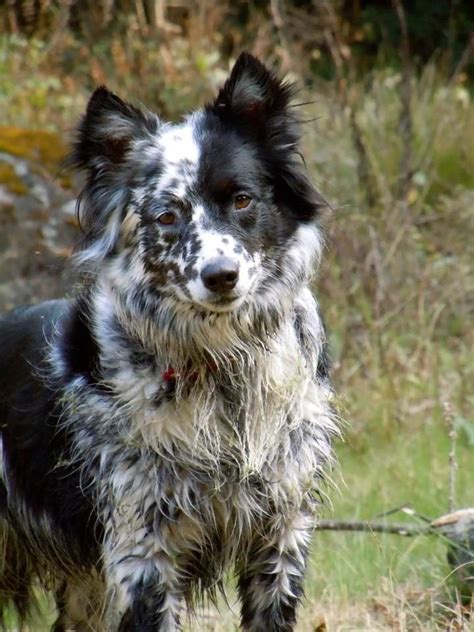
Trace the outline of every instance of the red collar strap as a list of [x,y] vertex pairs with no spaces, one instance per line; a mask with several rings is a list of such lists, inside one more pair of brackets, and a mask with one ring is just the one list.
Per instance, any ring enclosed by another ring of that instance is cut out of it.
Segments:
[[[167,370],[162,374],[162,378],[164,382],[169,383],[174,383],[179,375],[172,366],[169,366]],[[199,371],[187,371],[182,374],[187,379],[193,383],[196,382],[199,376]],[[205,364],[208,372],[213,373],[217,372],[217,367],[216,363],[211,360]]]
[[176,377],[176,373],[174,367],[170,367],[163,373],[162,377],[165,382],[175,381]]

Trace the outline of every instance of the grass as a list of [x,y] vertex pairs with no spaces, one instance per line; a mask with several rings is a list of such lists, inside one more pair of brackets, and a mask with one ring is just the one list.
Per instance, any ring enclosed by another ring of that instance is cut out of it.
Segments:
[[[358,153],[354,146],[348,114],[334,84],[322,84],[301,100],[317,100],[305,108],[304,117],[320,119],[304,128],[305,157],[312,174],[336,210],[329,226],[327,255],[316,288],[330,332],[336,388],[342,417],[346,420],[345,442],[336,446],[340,464],[333,477],[340,491],[330,491],[333,507],[324,508],[325,517],[368,519],[407,503],[419,513],[434,519],[448,510],[448,428],[442,411],[444,402],[450,402],[458,431],[457,507],[474,506],[474,451],[472,334],[470,330],[470,299],[473,290],[472,251],[474,188],[474,107],[468,87],[462,80],[448,83],[432,64],[425,69],[413,84],[413,176],[406,201],[398,199],[397,191],[402,149],[398,127],[400,75],[388,69],[375,70],[367,81],[351,85],[351,101],[369,157],[377,195],[375,206],[367,207],[364,185],[357,177]],[[298,632],[369,630],[467,630],[467,606],[462,610],[442,541],[429,537],[404,538],[391,535],[319,532],[315,536],[307,583],[307,600],[301,612]],[[97,48],[93,56],[71,45],[77,62],[73,72],[65,68],[68,50],[67,37],[58,56],[49,54],[46,44],[17,38],[3,39],[0,60],[0,109],[4,124],[64,133],[71,129],[83,109],[94,81],[105,79],[125,96],[134,95],[172,116],[203,99],[224,74],[224,63],[212,53],[212,42],[200,42],[199,54],[191,55],[192,44],[176,40],[159,82],[164,89],[159,99],[144,80],[155,64],[164,62],[151,46],[143,50],[137,67],[137,50],[128,43],[115,42],[113,61]],[[191,629],[229,632],[237,619],[224,612]],[[15,80],[4,80],[13,66]],[[31,628],[40,632],[39,622]]]

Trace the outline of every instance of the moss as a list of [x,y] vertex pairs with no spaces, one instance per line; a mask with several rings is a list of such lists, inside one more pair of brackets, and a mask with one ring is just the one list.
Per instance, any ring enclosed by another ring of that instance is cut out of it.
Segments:
[[9,191],[15,194],[21,195],[25,195],[29,190],[21,179],[16,173],[11,164],[5,163],[0,162],[0,185],[5,185]]
[[60,138],[54,133],[43,131],[28,130],[20,128],[0,126],[0,152],[4,152],[30,161],[38,163],[51,174],[55,175],[61,166],[61,163],[67,153],[67,148]]

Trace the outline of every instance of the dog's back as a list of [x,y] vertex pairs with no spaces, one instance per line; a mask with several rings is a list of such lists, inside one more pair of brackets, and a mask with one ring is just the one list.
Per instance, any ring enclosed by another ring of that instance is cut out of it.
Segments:
[[31,367],[36,367],[44,364],[48,341],[51,337],[55,324],[67,311],[69,303],[66,299],[49,301],[33,306],[20,307],[0,317],[0,391],[2,395],[0,402],[0,415],[4,418],[10,411],[11,404],[10,399],[16,396],[19,384],[31,382],[34,377]]
[[44,375],[40,372],[46,370],[46,359],[48,351],[48,342],[51,338],[56,325],[67,310],[68,304],[66,300],[48,301],[36,306],[22,307],[0,317],[0,413],[2,454],[8,455],[8,463],[2,463],[8,470],[17,472],[18,483],[30,481],[28,471],[36,461],[41,469],[43,459],[38,451],[43,451],[48,442],[47,433],[49,429],[48,421],[51,411],[51,399],[50,394],[44,383]]
[[[1,448],[0,461],[2,473],[0,523],[3,557],[0,568],[0,617],[11,599],[22,617],[26,614],[33,600],[32,585],[35,571],[22,534],[12,517],[11,499],[13,494],[18,493],[17,486],[22,486],[22,481],[33,486],[38,479],[30,479],[29,474],[44,444],[42,440],[38,442],[38,437],[44,438],[45,423],[48,416],[43,414],[44,403],[42,395],[43,387],[37,370],[44,364],[48,336],[51,335],[55,320],[59,318],[64,308],[64,301],[51,301],[38,306],[18,308],[0,318],[0,400]],[[16,473],[15,482],[6,475],[6,468]],[[31,416],[33,408],[39,413]],[[28,496],[35,496],[32,489]],[[8,463],[3,463],[8,454]]]

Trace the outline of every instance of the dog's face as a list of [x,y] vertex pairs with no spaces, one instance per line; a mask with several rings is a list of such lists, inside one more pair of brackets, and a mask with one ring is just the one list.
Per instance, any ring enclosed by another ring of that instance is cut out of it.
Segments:
[[[88,171],[88,181],[84,193],[83,219],[86,232],[86,247],[78,256],[83,261],[97,262],[107,258],[117,260],[132,283],[146,283],[148,290],[205,311],[222,312],[236,310],[282,280],[300,282],[314,253],[298,251],[318,248],[318,234],[313,222],[323,202],[308,180],[297,155],[299,138],[297,121],[289,106],[291,87],[280,82],[255,58],[245,54],[240,57],[215,102],[176,125],[164,123],[155,115],[125,103],[104,88],[99,88],[92,97],[80,128],[73,158],[74,163]],[[292,251],[294,260],[286,261]]]
[[209,114],[198,112],[179,125],[163,126],[150,149],[145,168],[155,170],[140,185],[131,189],[131,206],[137,221],[137,233],[143,265],[154,281],[165,292],[170,292],[181,301],[190,302],[212,311],[225,311],[237,308],[255,288],[263,271],[262,264],[265,253],[270,253],[272,241],[276,245],[275,235],[271,235],[272,220],[276,221],[278,210],[272,199],[271,190],[253,147]]

